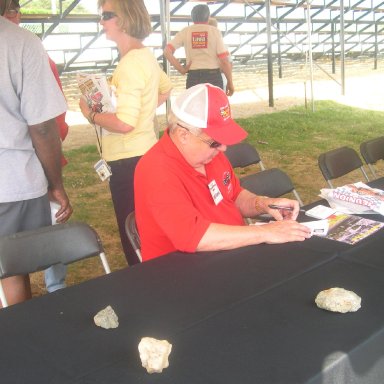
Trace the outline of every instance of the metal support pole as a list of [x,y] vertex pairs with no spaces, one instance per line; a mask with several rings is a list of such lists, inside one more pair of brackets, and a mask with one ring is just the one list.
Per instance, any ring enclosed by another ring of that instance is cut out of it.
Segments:
[[335,74],[336,72],[336,65],[335,48],[335,24],[336,23],[332,22],[331,34],[332,44],[332,74]]
[[378,51],[379,53],[378,44],[378,26],[375,22],[375,42],[374,59],[374,69],[377,70],[378,66]]
[[344,38],[345,40],[344,33],[344,0],[340,0],[340,44],[341,50],[340,55],[341,75],[341,89],[342,87],[341,93],[344,97],[345,93],[345,49]]
[[[161,24],[162,42],[162,48],[164,49],[166,45],[170,39],[170,5],[169,0],[159,0],[160,8],[160,20]],[[169,77],[170,71],[170,65],[167,59],[163,55],[163,68]],[[166,115],[167,117],[171,107],[170,103],[170,99],[168,98],[165,103],[166,107]]]
[[281,49],[280,32],[280,24],[281,23],[277,22],[277,38],[278,56],[278,60],[279,76],[280,80],[283,76],[282,75],[282,66]]
[[267,45],[268,67],[268,77],[269,99],[269,105],[270,107],[274,107],[273,87],[273,60],[272,56],[271,27],[271,23],[270,0],[266,0],[265,2],[266,6],[266,12],[267,34]]
[[[162,43],[162,48],[164,49],[170,38],[170,23],[169,4],[169,0],[159,0],[160,8],[160,23],[161,27]],[[163,55],[163,66],[164,70],[168,75],[169,73],[169,63]]]
[[315,110],[314,103],[313,79],[313,65],[312,44],[312,31],[310,10],[311,6],[311,0],[307,0],[307,22],[308,50],[309,62],[310,80],[310,84],[312,112]]

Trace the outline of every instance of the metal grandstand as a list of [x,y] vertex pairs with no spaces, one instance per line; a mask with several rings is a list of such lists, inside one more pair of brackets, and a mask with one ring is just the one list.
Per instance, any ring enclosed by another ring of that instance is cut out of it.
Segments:
[[[313,0],[309,1],[291,0],[284,1],[236,0],[223,0],[221,1],[206,1],[210,7],[212,16],[216,18],[225,41],[232,55],[235,67],[239,65],[247,65],[259,60],[271,62],[281,68],[285,59],[304,59],[310,54],[314,61],[326,57],[335,65],[337,60],[342,60],[345,55],[354,57],[363,56],[372,58],[373,65],[377,68],[379,56],[383,54],[384,44],[384,1],[374,0]],[[40,36],[51,57],[58,63],[62,72],[90,69],[108,70],[114,67],[118,59],[118,53],[114,45],[104,39],[97,14],[77,14],[77,6],[81,4],[82,0],[73,0],[65,9],[61,0],[57,15],[32,15],[23,10],[22,25]],[[203,1],[171,0],[150,0],[145,2],[151,14],[153,33],[145,43],[152,47],[155,55],[162,61],[162,47],[168,39],[181,29],[191,23],[190,12],[193,6]]]

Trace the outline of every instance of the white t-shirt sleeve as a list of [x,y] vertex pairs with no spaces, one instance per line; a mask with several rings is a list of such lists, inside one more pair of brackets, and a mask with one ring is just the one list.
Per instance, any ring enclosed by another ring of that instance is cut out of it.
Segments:
[[37,37],[32,35],[28,42],[23,46],[24,52],[22,59],[23,61],[23,85],[20,95],[20,100],[21,114],[26,120],[28,125],[38,124],[56,117],[67,110],[67,105],[63,94],[59,87],[50,67],[48,57],[40,41]]

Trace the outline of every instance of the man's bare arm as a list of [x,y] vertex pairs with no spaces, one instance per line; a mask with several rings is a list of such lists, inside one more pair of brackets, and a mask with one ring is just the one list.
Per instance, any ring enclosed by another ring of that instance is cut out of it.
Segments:
[[234,89],[233,81],[232,76],[232,64],[228,59],[228,57],[223,57],[225,58],[220,58],[220,68],[221,70],[224,74],[227,80],[226,92],[227,96],[232,96],[235,90]]
[[169,47],[165,47],[164,52],[163,50],[164,55],[166,58],[170,63],[180,74],[184,75],[188,72],[191,65],[191,63],[187,63],[186,67],[185,65],[184,67],[174,55],[172,51]]
[[29,126],[29,131],[35,151],[41,163],[48,181],[50,197],[53,200],[59,203],[61,207],[57,215],[57,221],[61,223],[67,221],[72,213],[72,209],[67,195],[64,189],[62,177],[61,158],[62,153],[61,148],[61,143],[55,119],[52,119],[39,124]]

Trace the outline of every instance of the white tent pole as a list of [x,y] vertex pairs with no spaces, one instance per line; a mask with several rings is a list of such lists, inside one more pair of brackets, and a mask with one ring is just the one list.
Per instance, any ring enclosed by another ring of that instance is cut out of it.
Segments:
[[341,75],[342,93],[343,97],[345,94],[345,49],[344,38],[345,40],[344,33],[344,0],[340,0],[340,46],[341,50],[340,55]]
[[[168,42],[170,39],[170,21],[169,0],[159,0],[160,8],[160,20],[162,37],[162,41],[163,47],[161,48],[165,48],[165,46]],[[168,60],[165,60],[165,64],[166,68],[164,68],[168,74],[169,70],[169,64]]]
[[311,1],[313,0],[307,0],[307,26],[308,30],[307,34],[308,38],[308,54],[309,58],[310,78],[311,100],[312,107],[312,111],[313,113],[315,109],[314,104],[314,100],[313,79],[313,64],[312,43],[312,31],[310,10],[311,8]]
[[[160,6],[160,17],[162,36],[162,40],[163,48],[165,48],[165,45],[169,42],[170,38],[170,0],[159,0]],[[165,72],[169,75],[170,71],[170,65],[168,61],[164,57],[163,62]],[[167,117],[170,107],[170,98],[166,102],[166,115]]]

